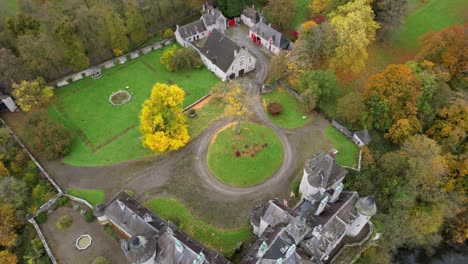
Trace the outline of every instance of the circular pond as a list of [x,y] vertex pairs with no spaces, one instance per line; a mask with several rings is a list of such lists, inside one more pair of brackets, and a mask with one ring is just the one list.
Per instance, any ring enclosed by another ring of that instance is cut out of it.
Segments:
[[90,235],[86,234],[81,236],[76,240],[76,244],[75,245],[78,250],[84,250],[88,248],[91,245],[92,239]]
[[130,101],[132,96],[131,95],[130,93],[126,91],[120,90],[120,91],[113,93],[109,98],[109,102],[114,105],[122,105]]
[[237,135],[237,123],[232,123],[221,129],[212,139],[208,150],[207,159],[208,166],[212,174],[222,182],[237,187],[247,187],[259,184],[273,175],[282,164],[283,156],[283,147],[281,142],[277,135],[269,128],[265,126],[252,123],[241,123],[241,133]]

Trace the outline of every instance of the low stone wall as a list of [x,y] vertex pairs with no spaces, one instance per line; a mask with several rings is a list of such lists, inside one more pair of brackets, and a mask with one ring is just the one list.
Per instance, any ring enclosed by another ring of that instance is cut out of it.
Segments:
[[61,87],[82,79],[85,77],[91,76],[94,72],[100,71],[111,68],[119,64],[122,64],[130,60],[136,59],[136,58],[140,57],[140,54],[147,54],[151,52],[173,43],[173,39],[169,38],[136,50],[115,58],[94,66],[87,69],[61,78],[51,83],[56,87]]
[[34,227],[45,249],[50,259],[52,264],[57,264],[57,262],[49,247],[47,242],[44,237],[41,231],[34,218],[27,219]]
[[83,199],[73,196],[69,194],[63,194],[67,197],[72,200],[76,202],[82,203],[84,204],[92,210],[94,209],[94,206],[92,205],[87,201]]

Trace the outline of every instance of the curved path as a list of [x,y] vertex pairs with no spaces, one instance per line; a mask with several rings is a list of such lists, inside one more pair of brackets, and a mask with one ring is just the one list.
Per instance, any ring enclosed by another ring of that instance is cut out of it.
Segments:
[[[284,154],[283,162],[280,168],[269,178],[262,183],[251,187],[242,188],[230,186],[223,183],[211,174],[207,165],[207,153],[210,142],[212,138],[223,126],[227,124],[227,121],[216,124],[215,129],[211,129],[206,133],[201,136],[197,143],[198,146],[196,154],[198,158],[195,163],[195,168],[198,174],[210,189],[222,194],[230,196],[244,196],[250,193],[255,193],[269,191],[272,187],[276,186],[281,179],[290,177],[294,169],[294,164],[292,147],[284,131],[279,128],[272,123],[263,109],[260,96],[259,97],[255,85],[247,85],[245,87],[252,96],[256,96],[256,100],[251,109],[256,116],[259,123],[267,126],[274,131],[279,138],[283,146]],[[255,81],[251,82],[263,83],[266,80],[268,60],[259,48],[246,39],[242,31],[237,30],[230,36],[240,44],[247,47],[251,53],[253,53],[257,59]]]

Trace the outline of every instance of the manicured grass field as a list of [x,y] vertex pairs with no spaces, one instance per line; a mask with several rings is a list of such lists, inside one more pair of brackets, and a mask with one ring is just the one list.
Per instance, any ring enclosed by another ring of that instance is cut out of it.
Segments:
[[[252,123],[241,123],[241,134],[237,136],[237,124],[232,125],[219,132],[212,141],[208,151],[207,163],[212,173],[221,181],[227,184],[238,187],[246,187],[256,185],[262,182],[274,174],[274,173],[280,166],[283,159],[283,148],[279,139],[273,131],[268,127]],[[235,156],[237,151],[240,155],[239,157]],[[263,147],[266,142],[267,146]]]
[[397,29],[395,31],[391,38],[395,43],[398,46],[404,49],[417,50],[419,46],[418,43],[418,37],[428,32],[429,30],[438,31],[443,28],[456,24],[462,24],[467,20],[468,14],[466,11],[466,0],[428,0],[425,4],[417,0],[412,0],[410,3],[410,11],[403,25]]
[[87,201],[92,205],[94,206],[98,204],[103,204],[105,195],[103,190],[95,189],[68,189],[67,192],[69,194],[83,199]]
[[301,104],[297,98],[293,95],[287,91],[282,89],[277,89],[270,93],[262,95],[265,111],[267,111],[267,107],[269,103],[275,102],[279,103],[283,106],[283,110],[279,116],[273,116],[268,113],[270,120],[276,125],[280,127],[292,129],[301,127],[307,123],[311,119],[310,115],[303,119],[303,117],[307,115],[301,110]]
[[336,157],[336,160],[338,164],[351,167],[356,165],[358,161],[358,154],[359,150],[357,146],[350,140],[340,132],[330,125],[325,129],[325,135],[327,139],[332,143],[333,148],[337,149],[338,153]]
[[227,257],[230,257],[235,251],[239,244],[248,239],[250,235],[250,230],[247,226],[236,229],[220,229],[212,225],[208,224],[194,216],[183,204],[174,199],[166,198],[156,198],[147,202],[146,206],[152,210],[156,214],[162,217],[163,219],[168,220],[174,223],[182,230],[204,245],[221,253]]
[[292,28],[296,29],[297,30],[301,24],[302,24],[307,21],[308,17],[307,18],[309,11],[309,6],[311,2],[311,0],[297,0],[295,1],[296,5],[296,13],[291,23]]
[[[149,97],[152,87],[156,82],[167,83],[174,83],[185,90],[187,94],[184,103],[184,107],[189,105],[208,93],[209,91],[219,80],[205,68],[198,70],[178,72],[169,72],[158,62],[164,50],[160,49],[136,59],[104,71],[102,77],[96,80],[89,77],[64,87],[56,89],[55,101],[48,110],[53,117],[63,123],[74,132],[75,138],[71,154],[64,158],[64,162],[78,166],[95,166],[111,164],[131,160],[137,160],[152,153],[142,147],[140,141],[141,134],[138,129],[139,123],[139,114],[143,102]],[[108,99],[110,95],[119,90],[126,90],[132,94],[132,98],[129,103],[119,106],[115,106],[109,103]]]

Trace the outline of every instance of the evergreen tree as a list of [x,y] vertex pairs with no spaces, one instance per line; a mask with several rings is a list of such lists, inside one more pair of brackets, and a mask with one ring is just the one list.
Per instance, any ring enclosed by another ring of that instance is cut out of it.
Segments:
[[225,13],[225,15],[231,18],[238,17],[239,17],[243,10],[245,2],[244,0],[227,0],[227,9]]

